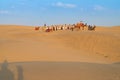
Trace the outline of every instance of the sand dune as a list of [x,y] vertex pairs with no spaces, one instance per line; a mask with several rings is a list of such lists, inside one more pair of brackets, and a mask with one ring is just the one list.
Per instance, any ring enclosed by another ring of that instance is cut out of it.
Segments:
[[[2,67],[4,67],[8,65],[1,66],[4,64],[0,64],[0,80],[5,78],[7,77],[2,77],[7,75],[9,74],[5,72],[11,70],[13,72],[10,74],[14,74],[14,80],[120,80],[120,28],[119,26],[115,27],[98,27],[97,26],[96,31],[86,31],[88,30],[82,31],[62,31],[52,32],[48,33],[40,31],[35,31],[34,28],[35,27],[27,26],[4,25],[0,25],[0,63],[2,63],[6,58],[10,63],[8,69]],[[114,63],[116,64],[111,64]]]
[[110,31],[106,32],[101,32],[97,31],[93,32],[90,32],[86,31],[88,32],[83,32],[67,33],[65,34],[63,33],[62,37],[60,33],[60,36],[61,40],[68,46],[73,48],[74,49],[80,50],[84,51],[93,56],[95,55],[93,54],[96,54],[100,56],[102,56],[109,59],[110,61],[114,61],[118,60],[119,62],[120,58],[120,53],[119,55],[120,49],[120,38],[119,33]]
[[1,62],[6,59],[7,59],[11,62],[18,61],[64,61],[91,62],[104,63],[119,62],[120,60],[120,36],[119,37],[120,32],[120,28],[118,27],[112,27],[108,28],[104,27],[98,27],[97,26],[96,31],[86,31],[88,30],[82,31],[60,31],[49,33],[38,31],[34,31],[34,27],[18,26],[1,25],[0,28],[0,56],[1,56],[0,60]]

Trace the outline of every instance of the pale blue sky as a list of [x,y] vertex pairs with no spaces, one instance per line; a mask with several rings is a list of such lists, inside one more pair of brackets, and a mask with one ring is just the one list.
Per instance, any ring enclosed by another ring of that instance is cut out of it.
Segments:
[[84,21],[85,23],[98,25],[107,26],[113,26],[120,25],[120,0],[0,0],[0,24],[7,24],[24,25],[34,25],[32,26],[38,25],[42,25],[45,23],[49,25],[54,24],[72,24],[80,21]]

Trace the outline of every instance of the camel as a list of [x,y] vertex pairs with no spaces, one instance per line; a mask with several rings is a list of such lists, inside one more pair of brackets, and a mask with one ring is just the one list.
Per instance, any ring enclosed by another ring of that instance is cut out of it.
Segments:
[[88,25],[88,30],[93,31],[91,30],[95,30],[96,26],[94,25],[95,26]]
[[74,28],[81,29],[81,26],[83,31],[85,26],[87,26],[83,23],[81,22],[76,24],[75,23]]
[[35,27],[35,30],[39,30],[40,27]]
[[53,29],[49,27],[44,31],[47,32],[52,32],[53,30]]

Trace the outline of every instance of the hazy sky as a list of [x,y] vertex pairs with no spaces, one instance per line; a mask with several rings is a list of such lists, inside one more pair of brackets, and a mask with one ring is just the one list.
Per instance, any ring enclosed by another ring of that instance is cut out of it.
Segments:
[[84,21],[85,23],[99,25],[107,26],[120,25],[120,0],[0,0],[0,24],[5,24],[30,25],[42,25],[45,23],[49,25],[54,24],[63,24],[67,23],[68,24],[72,24],[80,21]]

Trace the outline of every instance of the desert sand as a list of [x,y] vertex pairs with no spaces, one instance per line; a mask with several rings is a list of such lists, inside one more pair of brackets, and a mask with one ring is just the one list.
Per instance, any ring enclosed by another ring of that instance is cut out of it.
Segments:
[[11,64],[9,64],[9,68],[15,75],[15,80],[17,80],[18,76],[16,76],[19,71],[17,73],[16,69],[17,70],[16,66],[18,65],[22,66],[23,70],[23,74],[24,78],[20,80],[120,80],[120,63],[119,65],[120,59],[120,28],[119,26],[109,27],[104,27],[98,26],[95,31],[82,30],[78,31],[61,31],[49,32],[35,31],[33,26],[26,26],[6,25],[0,25],[0,63],[3,63],[5,59],[6,60]]

